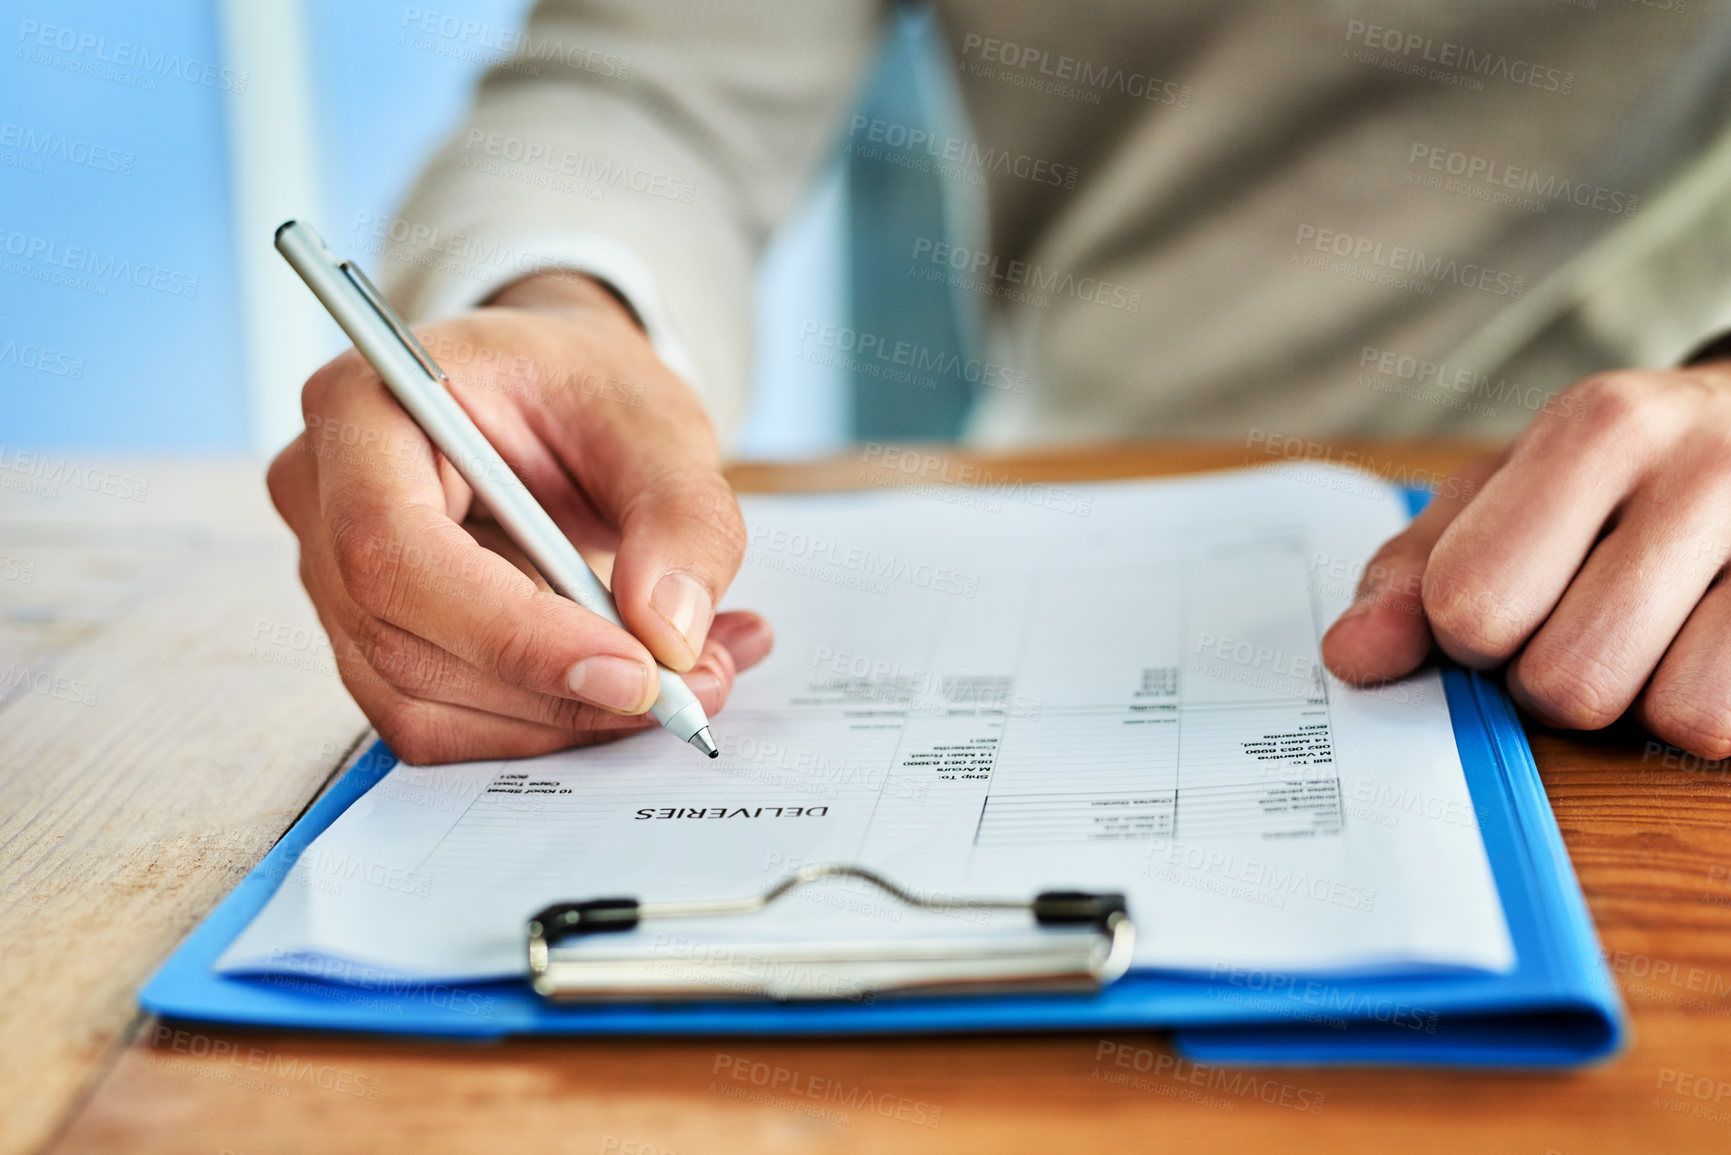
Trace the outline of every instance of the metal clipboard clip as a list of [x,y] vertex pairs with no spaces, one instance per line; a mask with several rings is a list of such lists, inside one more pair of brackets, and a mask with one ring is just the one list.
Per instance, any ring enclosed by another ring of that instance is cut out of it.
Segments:
[[[538,912],[527,924],[528,974],[534,991],[555,1002],[666,1001],[740,999],[866,1001],[880,994],[925,995],[1025,993],[1094,993],[1128,970],[1136,934],[1121,893],[1044,892],[1027,901],[931,899],[908,892],[873,871],[850,865],[812,864],[795,871],[764,892],[744,898],[653,903],[625,897],[558,903]],[[856,878],[913,908],[943,913],[997,910],[1030,913],[1037,932],[1014,939],[979,935],[945,938],[730,943],[672,954],[652,946],[610,947],[596,943],[596,937],[635,929],[645,921],[754,914],[801,886],[831,878]]]

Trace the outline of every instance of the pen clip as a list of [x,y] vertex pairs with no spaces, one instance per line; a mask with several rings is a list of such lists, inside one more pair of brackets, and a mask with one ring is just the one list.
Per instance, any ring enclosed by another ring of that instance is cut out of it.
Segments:
[[380,318],[394,333],[432,378],[441,382],[449,381],[447,376],[404,323],[400,319],[382,295],[362,270],[350,260],[340,261],[339,267],[373,308]]

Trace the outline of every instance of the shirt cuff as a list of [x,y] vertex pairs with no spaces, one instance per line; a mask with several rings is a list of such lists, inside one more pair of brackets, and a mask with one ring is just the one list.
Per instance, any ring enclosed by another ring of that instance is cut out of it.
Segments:
[[534,261],[498,268],[493,276],[480,279],[442,278],[434,285],[418,320],[431,322],[445,319],[473,309],[510,284],[536,272],[556,270],[583,273],[607,284],[638,317],[654,349],[664,364],[704,397],[693,358],[672,324],[650,268],[635,252],[611,237],[599,233],[577,232],[531,236],[512,246],[516,252],[535,255]]

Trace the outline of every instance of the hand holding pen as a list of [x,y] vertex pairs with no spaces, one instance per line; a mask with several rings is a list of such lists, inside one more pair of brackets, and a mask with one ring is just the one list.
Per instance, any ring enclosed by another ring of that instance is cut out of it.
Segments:
[[[308,427],[271,465],[271,496],[302,544],[302,577],[328,633],[343,681],[394,751],[412,763],[524,756],[637,732],[653,707],[677,734],[704,744],[692,722],[721,708],[736,672],[761,660],[772,642],[767,624],[753,613],[712,614],[743,553],[743,527],[700,401],[656,356],[628,311],[597,283],[569,276],[526,279],[495,297],[495,305],[422,331],[419,349],[392,328],[362,275],[330,255],[306,225],[290,225],[279,234],[279,246],[300,250],[296,269],[335,279],[326,285],[375,334],[369,356],[395,366],[399,390],[413,374],[437,389],[501,460],[488,465],[478,445],[433,448],[456,435],[428,411],[417,416],[439,432],[431,439],[367,361],[350,351],[314,375],[302,396]],[[594,555],[616,551],[611,583],[621,629],[600,608],[582,609],[584,567],[553,556],[574,541]],[[540,587],[526,573],[529,558],[558,593]],[[535,530],[532,508],[542,510],[557,534]],[[682,680],[697,700],[694,705],[669,687]],[[374,327],[357,301],[376,311]]]

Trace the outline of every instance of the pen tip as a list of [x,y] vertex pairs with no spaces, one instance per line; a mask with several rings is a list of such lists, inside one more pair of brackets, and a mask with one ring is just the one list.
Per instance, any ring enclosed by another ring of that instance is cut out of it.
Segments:
[[719,758],[719,750],[711,735],[710,731],[707,726],[699,729],[689,740],[690,744],[706,754],[712,759]]

